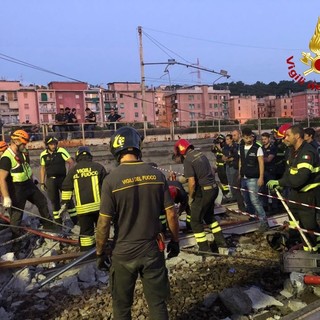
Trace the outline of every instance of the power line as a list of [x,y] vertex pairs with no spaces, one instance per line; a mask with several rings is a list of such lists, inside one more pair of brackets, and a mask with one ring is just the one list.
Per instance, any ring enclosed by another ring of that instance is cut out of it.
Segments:
[[200,41],[213,43],[223,45],[238,47],[259,49],[268,50],[291,51],[302,51],[305,49],[291,48],[270,47],[257,46],[255,45],[246,45],[237,43],[233,43],[207,39],[195,37],[183,35],[169,32],[144,27],[144,29],[150,30],[156,32],[174,36],[178,37]]
[[79,80],[75,78],[70,77],[59,73],[54,72],[44,68],[31,64],[25,61],[20,60],[10,56],[0,53],[0,59],[4,60],[17,64],[33,69],[44,72],[62,77],[73,81],[79,82],[86,83],[85,81]]

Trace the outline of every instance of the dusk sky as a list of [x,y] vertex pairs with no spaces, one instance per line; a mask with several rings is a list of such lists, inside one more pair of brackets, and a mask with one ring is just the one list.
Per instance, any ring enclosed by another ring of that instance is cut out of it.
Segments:
[[[196,64],[198,59],[201,66],[215,71],[226,70],[231,76],[227,81],[241,81],[250,84],[260,81],[267,83],[272,81],[289,80],[286,58],[293,56],[297,72],[302,74],[308,67],[300,62],[301,52],[310,52],[309,42],[314,33],[320,14],[320,0],[301,1],[295,0],[231,0],[227,1],[203,0],[148,1],[142,0],[128,1],[84,0],[58,0],[50,1],[28,0],[1,0],[0,21],[1,36],[0,63],[0,77],[4,80],[20,80],[24,84],[46,84],[51,81],[71,81],[65,78],[8,61],[14,59],[75,79],[104,86],[109,82],[140,82],[139,42],[137,28],[142,25],[143,33],[144,63],[164,63],[170,59],[187,64]],[[166,65],[145,65],[146,84],[157,86],[161,84],[208,84],[224,82],[223,78],[218,80],[218,75],[202,71],[199,76],[195,69],[175,65],[168,68],[169,72],[165,72]],[[320,74],[312,73],[306,79],[320,82]]]

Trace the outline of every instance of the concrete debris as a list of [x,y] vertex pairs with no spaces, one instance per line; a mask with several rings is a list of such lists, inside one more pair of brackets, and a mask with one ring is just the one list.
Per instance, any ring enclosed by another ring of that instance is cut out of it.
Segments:
[[2,255],[0,259],[3,261],[14,261],[15,259],[14,252],[9,252],[7,253],[3,255]]
[[210,308],[216,300],[218,297],[218,293],[211,293],[207,294],[204,298],[203,305],[208,308]]
[[39,292],[34,295],[41,299],[47,298],[46,297],[50,294],[47,292]]
[[88,283],[92,283],[96,281],[95,270],[96,272],[94,263],[90,263],[90,264],[85,265],[81,268],[78,276],[79,280]]
[[7,313],[3,307],[0,307],[0,319],[3,320],[8,320],[12,319],[9,313]]
[[307,306],[307,304],[306,303],[299,300],[290,300],[288,303],[288,307],[294,312],[299,310]]
[[28,268],[24,268],[24,269],[17,271],[14,275],[14,279],[11,286],[12,286],[12,289],[17,292],[23,292],[25,291],[27,286],[30,284],[31,278],[30,269]]
[[223,290],[223,291],[219,293],[219,297],[228,310],[233,314],[243,315],[244,314],[248,314],[251,312],[252,306],[252,302],[247,294],[241,289],[237,287],[232,287],[234,288],[227,288]]
[[248,295],[252,302],[252,307],[257,310],[271,306],[283,306],[283,303],[282,303],[271,296],[264,293],[257,287],[252,286],[247,290],[243,291]]
[[304,283],[304,273],[295,272],[291,272],[290,276],[290,280],[293,286],[297,291],[297,293],[299,293],[303,291],[306,287],[306,285]]
[[68,289],[67,293],[74,296],[78,296],[82,295],[82,291],[80,289],[78,285],[78,282],[72,282],[68,288]]

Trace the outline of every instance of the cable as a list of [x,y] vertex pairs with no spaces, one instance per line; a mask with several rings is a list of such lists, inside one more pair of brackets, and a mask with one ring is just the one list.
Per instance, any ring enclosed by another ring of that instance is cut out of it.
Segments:
[[206,39],[189,36],[178,34],[173,33],[144,27],[144,29],[150,30],[156,32],[183,38],[201,41],[207,42],[224,45],[231,46],[247,48],[252,48],[266,50],[270,50],[289,51],[298,51],[300,52],[306,49],[291,48],[267,47],[252,45],[245,45],[237,43],[232,43],[219,41]]

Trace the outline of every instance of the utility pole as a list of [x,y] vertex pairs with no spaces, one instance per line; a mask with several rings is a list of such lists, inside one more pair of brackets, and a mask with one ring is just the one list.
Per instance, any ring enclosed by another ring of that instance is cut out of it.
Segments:
[[141,79],[141,104],[143,116],[143,121],[145,122],[147,121],[147,117],[145,101],[145,77],[144,68],[143,53],[142,34],[142,27],[140,26],[138,26],[139,42],[139,49],[140,61]]

